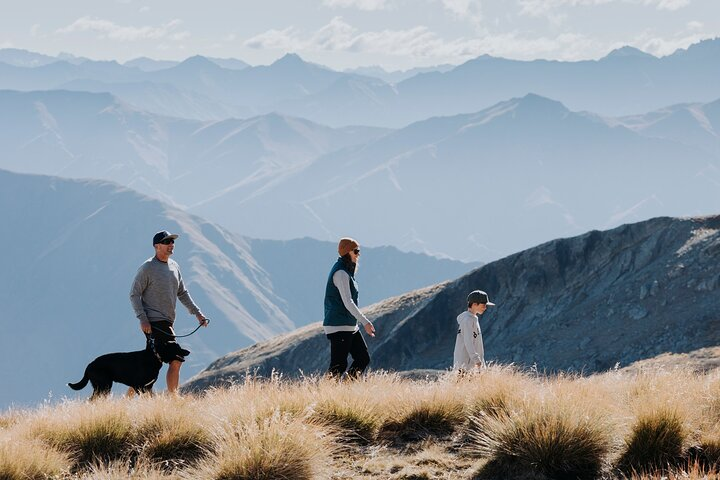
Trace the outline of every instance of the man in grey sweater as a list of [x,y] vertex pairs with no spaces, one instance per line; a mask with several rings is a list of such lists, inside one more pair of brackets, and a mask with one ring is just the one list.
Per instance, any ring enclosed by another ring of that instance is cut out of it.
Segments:
[[130,300],[136,315],[140,322],[140,328],[148,338],[153,337],[157,351],[162,361],[169,364],[166,379],[168,392],[175,393],[178,389],[180,366],[190,352],[181,348],[175,341],[174,326],[176,301],[178,298],[193,316],[194,314],[201,325],[206,326],[207,320],[195,303],[186,289],[177,262],[169,258],[174,253],[174,241],[179,236],[162,230],[153,236],[154,256],[146,261],[139,267],[130,291]]

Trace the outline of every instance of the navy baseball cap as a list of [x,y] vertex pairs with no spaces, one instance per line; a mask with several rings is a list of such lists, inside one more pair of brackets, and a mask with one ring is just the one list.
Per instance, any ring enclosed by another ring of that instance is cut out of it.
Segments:
[[475,290],[468,295],[467,300],[468,304],[478,303],[481,304],[485,304],[489,306],[495,306],[495,304],[489,301],[487,293],[483,291],[479,290]]
[[153,245],[158,244],[168,239],[174,239],[178,238],[178,234],[171,234],[170,232],[166,231],[161,231],[156,233],[153,237]]

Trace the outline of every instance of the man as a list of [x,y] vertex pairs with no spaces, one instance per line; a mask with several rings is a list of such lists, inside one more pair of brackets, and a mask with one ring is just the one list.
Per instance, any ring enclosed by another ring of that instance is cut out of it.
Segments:
[[357,270],[360,253],[360,246],[356,240],[347,237],[340,239],[338,246],[339,257],[329,273],[324,301],[324,314],[323,329],[330,342],[331,358],[328,373],[338,379],[342,376],[348,365],[347,356],[352,356],[353,362],[347,373],[351,379],[361,375],[370,362],[367,346],[359,329],[358,322],[362,323],[367,334],[374,338],[375,334],[374,326],[358,308],[358,286],[354,276]]
[[169,364],[166,379],[168,392],[175,393],[178,389],[180,366],[190,352],[180,347],[175,341],[175,333],[173,329],[175,314],[176,300],[179,299],[191,314],[195,316],[201,325],[207,326],[207,320],[193,301],[185,287],[178,264],[170,258],[174,251],[174,242],[179,236],[165,231],[159,231],[153,237],[154,256],[143,263],[138,270],[130,291],[130,300],[136,315],[140,322],[140,327],[148,339],[152,336],[155,342],[155,348],[162,361]]
[[488,296],[484,291],[476,290],[470,293],[467,298],[468,309],[457,316],[458,327],[454,352],[454,361],[453,370],[464,372],[468,371],[474,368],[480,368],[485,366],[483,341],[479,321],[479,315],[482,315],[486,310],[487,306],[494,306],[495,304],[489,301]]

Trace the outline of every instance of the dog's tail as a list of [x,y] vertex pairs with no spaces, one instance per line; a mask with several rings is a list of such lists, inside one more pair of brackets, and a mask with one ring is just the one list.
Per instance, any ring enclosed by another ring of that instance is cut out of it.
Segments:
[[74,390],[81,390],[87,385],[89,381],[89,377],[88,376],[87,371],[86,371],[83,377],[79,382],[75,383],[68,383],[68,386]]

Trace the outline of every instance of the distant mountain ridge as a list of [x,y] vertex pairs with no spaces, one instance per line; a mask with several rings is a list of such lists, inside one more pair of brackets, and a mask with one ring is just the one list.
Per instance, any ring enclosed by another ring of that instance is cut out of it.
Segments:
[[673,126],[659,131],[664,115],[651,112],[641,119],[611,118],[569,110],[560,102],[535,95],[507,100],[476,113],[427,119],[396,131],[363,127],[331,128],[297,118],[272,114],[241,120],[202,122],[163,117],[133,109],[110,95],[73,92],[0,92],[0,142],[4,147],[0,167],[20,172],[109,179],[164,200],[250,237],[286,240],[302,236],[330,240],[344,234],[350,217],[358,235],[368,245],[394,244],[404,250],[429,253],[470,261],[495,259],[555,238],[662,215],[704,215],[720,210],[720,152],[717,147],[717,102],[692,106],[693,114],[673,115]]
[[[720,211],[720,156],[692,143],[637,132],[594,114],[570,111],[562,103],[535,95],[508,100],[476,113],[429,119],[386,134],[365,144],[325,154],[241,204],[226,196],[197,206],[192,210],[231,227],[247,224],[255,237],[282,238],[283,232],[272,224],[252,222],[254,212],[261,211],[282,221],[283,228],[300,236],[317,236],[316,231],[337,231],[345,219],[333,206],[342,203],[353,213],[355,224],[364,226],[361,236],[372,243],[387,241],[409,250],[442,253],[454,258],[492,260],[560,236],[574,235],[593,228],[606,228],[663,214],[700,215]],[[232,208],[233,215],[223,215],[224,208]]]
[[[112,62],[84,61],[76,65],[61,61],[45,65],[47,59],[29,54],[27,59],[9,64],[0,62],[0,89],[33,90],[66,88],[74,82],[100,82],[138,108],[150,97],[144,94],[142,84],[153,83],[156,90],[167,84],[193,98],[208,98],[210,102],[225,104],[229,111],[250,112],[257,115],[273,112],[300,117],[330,126],[367,125],[394,129],[429,117],[453,115],[481,110],[506,99],[532,93],[557,99],[573,110],[586,110],[609,116],[633,115],[675,104],[691,102],[707,103],[720,97],[720,84],[713,80],[720,76],[720,37],[699,42],[665,57],[658,58],[631,47],[617,49],[601,59],[570,62],[541,60],[517,61],[483,55],[453,68],[442,66],[401,79],[365,69],[371,76],[350,72],[339,72],[307,62],[294,54],[288,54],[268,66],[247,66],[233,59],[213,59],[197,56],[163,69],[145,59],[125,66]],[[223,115],[222,110],[178,105],[180,98],[173,102],[148,102],[158,114],[204,114]],[[124,84],[123,90],[115,87],[117,83]]]
[[[367,308],[364,312],[375,322],[377,338],[368,340],[373,368],[401,371],[417,369],[450,369],[457,325],[454,317],[466,308],[465,297],[470,290],[482,288],[498,306],[492,307],[480,318],[487,360],[536,367],[542,371],[572,370],[592,373],[671,353],[713,352],[720,339],[720,230],[720,216],[681,219],[658,218],[605,231],[593,231],[577,237],[558,239],[483,266],[457,279],[387,300]],[[189,381],[184,388],[193,391],[238,380],[248,373],[264,376],[274,371],[289,377],[325,371],[329,359],[328,344],[318,323],[225,356]]]

